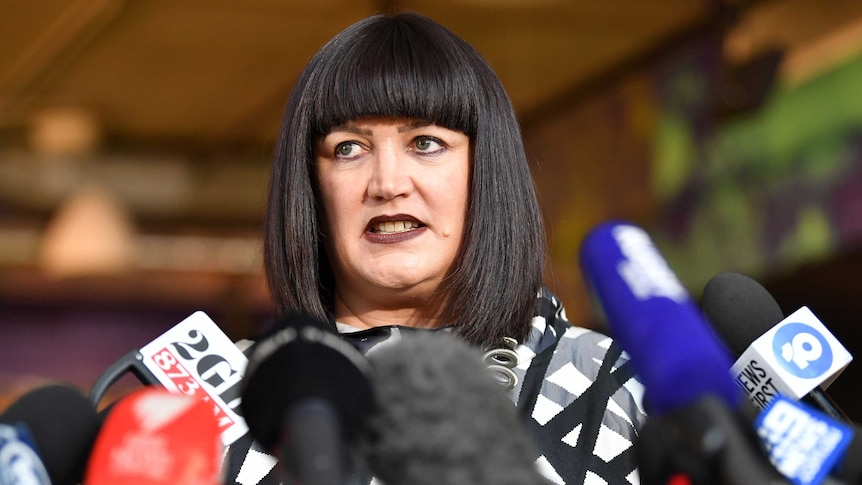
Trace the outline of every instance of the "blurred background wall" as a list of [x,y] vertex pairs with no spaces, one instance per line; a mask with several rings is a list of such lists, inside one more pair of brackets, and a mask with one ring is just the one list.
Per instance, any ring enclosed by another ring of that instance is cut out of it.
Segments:
[[[862,2],[847,0],[787,0],[590,2],[578,0],[247,0],[242,2],[190,0],[36,0],[0,6],[0,315],[0,409],[18,395],[45,382],[61,380],[88,388],[108,365],[199,309],[205,311],[234,339],[250,336],[271,320],[271,309],[261,269],[260,239],[270,156],[283,105],[302,66],[327,39],[358,19],[379,11],[414,10],[433,17],[472,43],[498,72],[518,111],[546,219],[551,252],[548,281],[566,303],[571,321],[597,327],[577,266],[580,239],[593,225],[608,219],[627,219],[646,227],[691,293],[699,297],[705,283],[722,270],[746,273],[766,285],[787,314],[807,304],[854,354],[862,350],[862,336],[854,320],[862,313],[862,283],[857,282],[862,252]],[[854,419],[862,419],[862,402],[852,388],[861,380],[853,362],[829,391]]]

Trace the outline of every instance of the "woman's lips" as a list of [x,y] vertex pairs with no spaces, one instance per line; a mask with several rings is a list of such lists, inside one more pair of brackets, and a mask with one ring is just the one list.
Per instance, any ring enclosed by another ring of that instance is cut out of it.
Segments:
[[420,235],[425,232],[426,226],[414,217],[401,214],[402,215],[380,216],[373,218],[369,223],[365,235],[366,239],[371,242],[376,243],[388,244],[400,242],[411,239]]

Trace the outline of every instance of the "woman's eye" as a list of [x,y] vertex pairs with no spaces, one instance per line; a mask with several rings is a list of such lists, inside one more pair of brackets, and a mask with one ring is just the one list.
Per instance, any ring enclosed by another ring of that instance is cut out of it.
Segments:
[[442,143],[438,140],[432,137],[426,137],[420,137],[415,140],[415,146],[418,151],[424,153],[435,153],[443,148]]
[[359,154],[359,148],[360,148],[356,142],[343,142],[336,145],[335,150],[335,156],[338,158],[350,158],[355,156]]

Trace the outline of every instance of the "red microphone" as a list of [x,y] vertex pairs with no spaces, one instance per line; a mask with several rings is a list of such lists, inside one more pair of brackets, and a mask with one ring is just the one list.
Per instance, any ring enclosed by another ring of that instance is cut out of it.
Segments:
[[160,388],[146,388],[135,392],[117,402],[105,422],[97,438],[87,466],[84,485],[110,485],[121,483],[128,485],[162,485],[167,484],[212,485],[221,484],[220,466],[223,450],[218,424],[212,410],[212,406],[200,399],[172,393]]

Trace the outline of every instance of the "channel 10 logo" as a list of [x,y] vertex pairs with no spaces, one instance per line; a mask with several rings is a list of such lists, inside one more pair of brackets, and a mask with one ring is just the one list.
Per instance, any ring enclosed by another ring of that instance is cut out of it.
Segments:
[[779,328],[773,338],[773,352],[780,365],[786,370],[797,377],[811,379],[821,376],[831,368],[833,361],[833,355],[830,345],[820,332],[808,325],[801,323],[790,323]]

